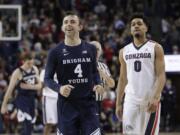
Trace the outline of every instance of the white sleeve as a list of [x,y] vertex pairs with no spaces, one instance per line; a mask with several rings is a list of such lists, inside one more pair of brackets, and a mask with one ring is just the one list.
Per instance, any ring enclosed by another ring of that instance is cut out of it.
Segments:
[[40,81],[43,82],[44,82],[44,80],[45,70],[43,69],[40,74]]

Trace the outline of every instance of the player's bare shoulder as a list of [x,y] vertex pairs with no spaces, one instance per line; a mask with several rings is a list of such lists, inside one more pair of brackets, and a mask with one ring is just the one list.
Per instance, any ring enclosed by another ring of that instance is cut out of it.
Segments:
[[155,51],[156,55],[164,55],[164,51],[162,45],[157,42],[155,44]]
[[16,68],[13,72],[11,76],[11,79],[12,77],[14,81],[19,80],[23,79],[22,78],[22,75],[20,69],[18,68]]
[[36,74],[39,74],[39,70],[34,64],[33,69],[35,70]]
[[123,52],[125,48],[124,46],[123,48],[119,50],[119,59],[120,63],[124,62],[123,56]]

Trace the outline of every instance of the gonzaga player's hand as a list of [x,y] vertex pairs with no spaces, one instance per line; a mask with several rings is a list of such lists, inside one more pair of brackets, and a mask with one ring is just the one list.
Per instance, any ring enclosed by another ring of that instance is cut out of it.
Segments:
[[61,86],[60,89],[60,94],[65,97],[68,97],[70,94],[72,89],[73,89],[75,88],[71,85],[63,85],[65,86]]
[[122,118],[123,110],[122,105],[118,105],[117,107],[116,105],[116,116],[120,122],[121,120],[122,122]]
[[156,112],[157,109],[160,101],[160,98],[156,98],[152,99],[148,104],[148,108],[147,111],[150,113]]

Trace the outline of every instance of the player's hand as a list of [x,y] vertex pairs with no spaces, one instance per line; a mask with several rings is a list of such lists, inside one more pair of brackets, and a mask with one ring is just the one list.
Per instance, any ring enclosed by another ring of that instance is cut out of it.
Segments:
[[21,82],[20,84],[20,88],[25,89],[32,89],[32,85],[30,84],[25,83]]
[[109,77],[107,75],[102,69],[98,68],[97,68],[99,73],[102,78],[104,78]]
[[102,85],[95,85],[93,89],[95,91],[99,94],[103,95],[104,91],[105,91]]
[[122,122],[122,118],[123,110],[122,105],[118,105],[117,107],[116,105],[116,116],[120,122],[121,120]]
[[17,115],[17,110],[16,108],[13,112],[13,113],[10,114],[10,118],[11,120],[15,119],[15,118]]
[[156,110],[159,104],[159,99],[152,99],[148,104],[147,112],[148,111],[150,113],[156,112]]
[[71,85],[63,85],[65,86],[61,86],[60,89],[60,94],[65,97],[68,97],[70,94],[72,89],[73,89],[75,88]]
[[6,105],[2,105],[1,109],[1,113],[4,114],[8,112],[7,106]]

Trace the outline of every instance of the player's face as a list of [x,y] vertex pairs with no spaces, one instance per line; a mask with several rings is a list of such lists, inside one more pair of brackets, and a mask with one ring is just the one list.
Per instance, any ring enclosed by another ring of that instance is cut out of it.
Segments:
[[145,35],[147,31],[147,27],[143,20],[144,19],[138,18],[136,18],[132,20],[131,23],[131,33],[133,37],[140,37]]
[[68,16],[67,16],[63,19],[62,30],[65,34],[67,36],[74,36],[75,34],[79,34],[79,33],[82,29],[82,25],[80,23],[78,16],[74,15],[70,15]]
[[34,63],[34,59],[28,59],[30,60],[26,60],[26,64],[27,64],[29,68],[33,67]]
[[101,44],[95,41],[89,42],[92,44],[96,47],[97,53],[97,58],[98,60],[101,55],[102,51]]

